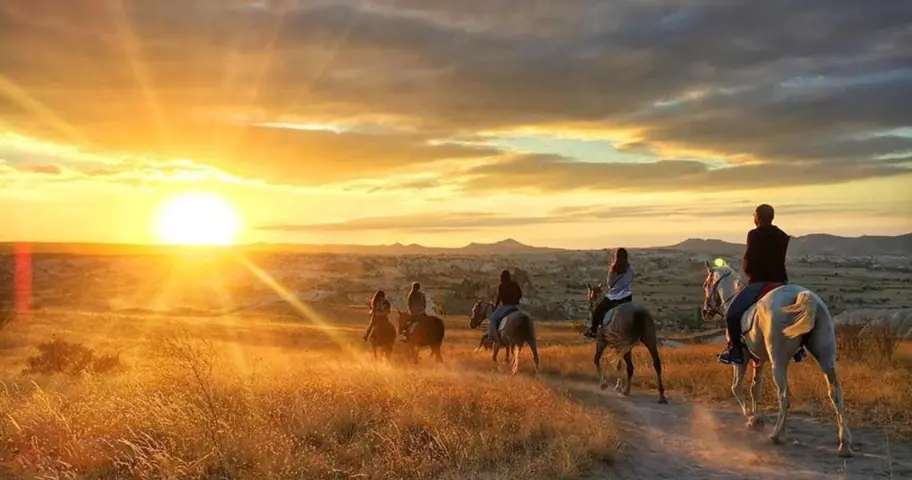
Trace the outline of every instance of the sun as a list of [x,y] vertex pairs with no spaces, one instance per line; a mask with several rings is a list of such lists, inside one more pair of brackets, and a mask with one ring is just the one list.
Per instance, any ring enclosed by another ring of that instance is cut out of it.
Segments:
[[229,245],[234,243],[241,226],[236,210],[230,202],[220,195],[209,193],[187,193],[172,198],[163,205],[159,213],[157,224],[157,233],[162,243],[182,245]]

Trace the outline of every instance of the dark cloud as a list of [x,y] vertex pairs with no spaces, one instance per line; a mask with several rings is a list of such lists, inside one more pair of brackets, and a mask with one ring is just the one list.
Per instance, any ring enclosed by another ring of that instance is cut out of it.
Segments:
[[[690,190],[714,181],[729,188],[826,183],[902,173],[908,165],[872,161],[878,156],[909,153],[909,135],[871,136],[912,125],[912,111],[904,106],[912,95],[912,29],[912,2],[886,0],[869,2],[846,0],[696,2],[689,0],[632,1],[406,0],[260,2],[201,0],[159,0],[111,2],[84,0],[40,0],[4,3],[0,8],[0,58],[5,78],[19,89],[0,101],[0,120],[24,133],[112,152],[142,150],[200,161],[240,175],[284,181],[337,181],[443,158],[490,156],[498,152],[429,142],[487,130],[534,126],[545,128],[574,124],[593,129],[636,131],[642,138],[628,147],[642,152],[671,147],[780,164],[771,168],[754,165],[712,170],[693,160],[607,167],[557,159],[541,163],[553,179],[528,170],[544,160],[527,159],[484,167],[474,175],[520,172],[526,183],[552,190],[581,185],[649,185],[643,178],[654,176],[658,185]],[[268,130],[227,125],[228,119],[275,121],[283,117],[312,122],[381,119],[408,128],[409,134],[375,135]]]

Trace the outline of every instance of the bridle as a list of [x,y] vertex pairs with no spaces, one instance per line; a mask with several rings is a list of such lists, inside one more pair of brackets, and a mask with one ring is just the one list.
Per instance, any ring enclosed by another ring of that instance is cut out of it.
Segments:
[[709,295],[705,300],[702,308],[702,312],[705,318],[712,318],[717,315],[720,316],[724,316],[724,312],[721,310],[737,293],[737,291],[717,304],[715,301],[718,294],[718,287],[721,281],[734,273],[731,269],[723,274],[720,275],[713,283]]

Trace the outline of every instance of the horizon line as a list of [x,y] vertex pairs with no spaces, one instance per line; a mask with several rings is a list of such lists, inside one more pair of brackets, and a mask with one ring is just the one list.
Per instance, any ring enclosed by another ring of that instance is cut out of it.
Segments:
[[[95,241],[77,240],[0,240],[0,245],[86,245],[157,248],[226,249],[263,246],[272,247],[290,246],[305,247],[340,247],[385,248],[397,247],[406,248],[420,248],[442,250],[461,250],[475,245],[484,246],[491,246],[513,241],[522,246],[531,248],[572,251],[601,250],[614,247],[603,246],[597,247],[580,247],[576,248],[534,245],[523,242],[510,237],[492,242],[470,242],[461,246],[442,246],[421,244],[413,242],[408,244],[400,242],[384,244],[332,243],[278,242],[259,241],[255,242],[241,242],[230,244],[181,244],[159,243]],[[699,237],[687,237],[677,242],[666,245],[630,246],[624,248],[639,249],[668,248],[690,240],[711,241],[716,241],[734,245],[744,245],[744,243],[725,240],[719,238]],[[803,235],[793,235],[792,238],[798,238],[817,235],[822,235],[846,239],[859,239],[867,237],[896,238],[912,235],[912,232],[894,235],[876,235],[862,234],[854,236],[837,235],[823,232],[816,232]]]

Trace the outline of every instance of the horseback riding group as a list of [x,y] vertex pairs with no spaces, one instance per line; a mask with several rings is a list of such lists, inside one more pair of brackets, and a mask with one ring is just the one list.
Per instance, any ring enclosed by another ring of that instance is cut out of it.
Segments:
[[[841,386],[835,373],[836,355],[835,326],[827,306],[815,293],[804,287],[789,283],[785,265],[790,236],[773,224],[774,208],[764,203],[754,210],[755,228],[748,233],[742,266],[747,282],[721,258],[705,264],[707,272],[703,287],[704,299],[701,312],[706,322],[718,315],[725,319],[727,344],[717,359],[734,367],[732,391],[751,427],[759,427],[763,421],[756,404],[760,396],[760,379],[766,364],[770,364],[778,393],[779,415],[770,440],[781,443],[789,402],[787,371],[790,360],[801,362],[808,351],[815,357],[827,381],[829,397],[836,413],[840,456],[852,456],[850,432],[846,422]],[[583,335],[596,341],[594,360],[601,389],[608,388],[601,367],[603,354],[610,349],[617,355],[616,369],[620,371],[622,358],[627,368],[626,383],[619,376],[615,388],[628,396],[634,369],[631,352],[636,343],[643,343],[649,351],[657,377],[658,402],[666,403],[655,321],[648,308],[633,302],[634,268],[630,265],[627,250],[619,247],[614,253],[603,295],[601,283],[594,287],[587,284],[590,307],[590,325]],[[477,329],[493,307],[487,331],[476,350],[490,346],[495,363],[500,348],[505,347],[515,375],[519,364],[519,350],[528,343],[537,373],[539,365],[534,326],[530,315],[519,307],[522,289],[506,269],[501,274],[494,303],[475,302],[468,327]],[[413,359],[417,361],[417,348],[429,345],[439,361],[444,328],[441,319],[425,314],[426,298],[415,281],[408,297],[408,312],[399,312],[399,334],[412,350]],[[388,320],[390,304],[383,291],[378,291],[371,300],[371,319],[365,339],[374,331],[375,337],[389,340],[389,350],[396,335]],[[750,406],[744,403],[741,388],[748,364],[753,368]],[[372,340],[376,354],[379,343]]]

